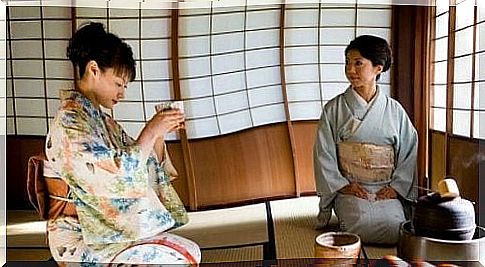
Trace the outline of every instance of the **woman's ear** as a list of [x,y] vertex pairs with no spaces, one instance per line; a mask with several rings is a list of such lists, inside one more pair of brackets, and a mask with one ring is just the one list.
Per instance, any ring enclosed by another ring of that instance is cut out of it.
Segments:
[[381,74],[383,70],[383,66],[381,65],[377,65],[377,74]]
[[92,77],[96,77],[100,75],[100,70],[98,65],[96,61],[92,60],[86,64],[86,69],[85,73],[94,76]]

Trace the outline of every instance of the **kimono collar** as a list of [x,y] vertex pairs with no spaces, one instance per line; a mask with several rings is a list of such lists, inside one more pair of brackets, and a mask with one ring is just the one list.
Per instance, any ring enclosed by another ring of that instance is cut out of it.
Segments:
[[355,90],[350,86],[349,86],[345,92],[344,95],[345,100],[354,115],[361,120],[363,119],[367,112],[381,97],[381,93],[378,85],[376,88],[376,93],[369,103],[365,102],[365,100],[361,98]]
[[355,90],[351,90],[354,96],[361,105],[367,107],[367,108],[371,106],[375,100],[377,95],[377,91],[370,101],[368,102]]
[[80,104],[82,108],[86,111],[91,115],[95,117],[98,116],[102,116],[103,112],[98,108],[95,107],[90,99],[89,99],[80,92],[76,90],[68,89],[70,90],[61,90],[60,93],[60,97],[61,101],[71,100],[76,102]]

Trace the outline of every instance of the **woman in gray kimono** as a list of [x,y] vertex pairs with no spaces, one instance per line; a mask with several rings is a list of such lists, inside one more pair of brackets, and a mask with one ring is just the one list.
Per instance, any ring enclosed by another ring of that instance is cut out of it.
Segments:
[[380,37],[364,35],[352,40],[345,50],[345,73],[350,85],[346,91],[329,101],[323,109],[314,146],[314,165],[317,193],[320,198],[318,224],[321,228],[327,225],[332,213],[332,207],[339,220],[341,230],[358,234],[364,243],[393,244],[397,242],[400,223],[406,220],[405,209],[407,200],[416,198],[415,177],[417,146],[417,133],[405,111],[399,103],[383,93],[377,84],[380,74],[388,70],[391,64],[391,51],[387,42]]

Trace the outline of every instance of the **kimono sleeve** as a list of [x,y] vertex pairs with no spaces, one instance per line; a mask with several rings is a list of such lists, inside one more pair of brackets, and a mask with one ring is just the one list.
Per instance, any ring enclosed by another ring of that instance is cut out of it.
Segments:
[[338,163],[336,143],[333,136],[333,128],[328,116],[328,111],[324,109],[320,119],[315,141],[313,154],[314,164],[314,170],[317,194],[321,196],[332,198],[334,197],[336,192],[345,186],[349,183],[347,179],[343,177],[338,168]]
[[165,170],[165,171],[169,177],[170,181],[174,181],[178,176],[178,172],[177,171],[172,163],[168,150],[166,142],[163,139],[159,138],[156,143],[155,146],[155,153],[157,157],[160,167]]
[[136,143],[116,148],[112,144],[105,129],[99,129],[88,114],[81,110],[61,110],[52,127],[49,139],[51,147],[47,146],[46,154],[59,171],[77,195],[93,195],[97,197],[116,198],[137,198],[145,195],[148,188],[148,181],[146,173],[146,157],[142,155],[140,146]]
[[396,152],[396,159],[395,168],[390,185],[397,191],[400,196],[409,199],[414,199],[417,195],[417,191],[415,187],[416,181],[416,164],[418,143],[417,132],[403,109],[399,106],[399,116],[396,120],[399,122]]

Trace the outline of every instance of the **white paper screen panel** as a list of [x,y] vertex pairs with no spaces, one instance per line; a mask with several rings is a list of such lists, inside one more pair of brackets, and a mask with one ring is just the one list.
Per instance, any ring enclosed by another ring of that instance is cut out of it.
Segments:
[[473,136],[477,137],[481,139],[485,139],[485,111],[475,111],[474,114],[474,118],[475,124],[474,122]]
[[[348,85],[344,72],[345,57],[344,52],[346,45],[359,34],[373,34],[384,38],[390,42],[391,6],[381,6],[377,8],[373,6],[343,5],[338,7],[313,4],[315,5],[290,5],[286,11],[285,30],[285,69],[290,115],[291,120],[313,120],[319,118],[321,109],[325,102],[344,91]],[[388,72],[381,76],[380,87],[385,94],[389,94],[390,78]]]
[[434,85],[432,88],[432,94],[433,98],[431,103],[433,107],[447,108],[446,107],[447,95],[447,91],[446,85]]
[[471,117],[471,111],[469,110],[460,110],[454,109],[453,112],[453,127],[452,125],[453,134],[459,135],[461,136],[470,137]]
[[215,55],[211,57],[212,65],[212,75],[224,74],[243,71],[245,70],[245,54],[242,52],[237,52],[235,53]]
[[477,68],[476,77],[478,77],[478,80],[483,81],[485,81],[485,49],[479,53],[477,54],[476,63],[475,61]]
[[[190,123],[187,124],[189,138],[197,138],[199,134],[206,136],[225,134],[264,124],[285,121],[283,101],[281,94],[281,81],[279,73],[279,11],[272,7],[267,9],[247,10],[243,7],[236,7],[228,9],[213,9],[206,12],[194,13],[183,10],[179,19],[182,25],[191,30],[182,30],[180,39],[179,52],[182,58],[179,62],[182,95],[187,98],[186,105],[192,107],[187,114]],[[191,44],[196,42],[203,44],[194,55],[189,52]],[[213,127],[213,129],[194,129],[190,127]],[[273,111],[260,113],[264,108]],[[255,101],[255,96],[261,96],[260,101]],[[201,24],[209,26],[204,29]],[[273,90],[275,86],[279,86],[277,90]],[[258,92],[267,92],[259,95]],[[199,32],[195,31],[199,27]]]
[[44,96],[44,85],[42,80],[38,79],[16,79],[18,80],[14,80],[14,86],[16,89],[15,93],[16,97],[21,98],[43,98]]
[[[227,134],[257,126],[293,120],[318,119],[323,105],[329,100],[345,90],[348,84],[344,74],[344,48],[358,33],[370,33],[379,35],[390,40],[391,6],[362,6],[354,2],[347,4],[332,5],[316,4],[291,4],[285,6],[284,37],[284,51],[280,51],[281,5],[261,5],[221,7],[215,2],[197,9],[180,9],[178,20],[179,83],[187,118],[186,126],[189,139],[201,138]],[[72,30],[72,22],[77,27],[89,21],[103,22],[110,31],[125,39],[132,48],[136,62],[137,79],[129,85],[124,100],[109,113],[124,126],[129,134],[136,137],[146,121],[154,114],[154,106],[161,101],[174,99],[171,47],[172,11],[168,9],[143,9],[136,8],[150,3],[137,3],[128,8],[113,8],[115,3],[102,2],[101,8],[77,7],[73,19],[70,7],[10,7],[8,41],[12,55],[8,54],[7,75],[7,129],[9,134],[41,135],[45,134],[59,104],[58,89],[72,88],[73,69],[65,56],[65,49]],[[280,73],[280,53],[284,54],[286,87],[282,87]],[[390,80],[387,74],[382,76],[381,87],[386,94],[390,92]],[[286,118],[282,90],[286,90],[291,118]],[[167,139],[178,139],[177,134],[170,134]]]
[[469,109],[471,108],[472,96],[472,88],[471,83],[465,83],[461,84],[454,84],[453,89],[454,93],[453,94],[453,108],[458,109]]
[[443,13],[437,17],[436,18],[436,23],[435,36],[436,38],[440,38],[448,35],[448,28],[449,14],[450,13],[447,12]]
[[454,81],[457,82],[470,82],[472,79],[472,65],[473,55],[466,55],[468,56],[458,57],[453,60],[455,65],[454,70]]
[[245,90],[246,86],[246,76],[244,72],[236,72],[232,73],[217,75],[212,75],[213,83],[213,88],[214,96],[231,93],[238,91]]

